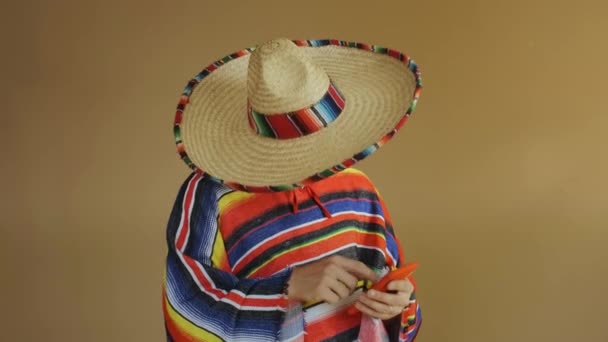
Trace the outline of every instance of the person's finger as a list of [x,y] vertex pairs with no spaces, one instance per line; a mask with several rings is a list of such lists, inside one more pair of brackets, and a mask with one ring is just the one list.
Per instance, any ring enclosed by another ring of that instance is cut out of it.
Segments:
[[405,280],[394,280],[390,282],[387,286],[387,290],[392,291],[397,291],[402,292],[409,293],[413,292],[414,288],[412,283],[407,279],[403,279]]
[[405,293],[401,292],[397,292],[396,294],[377,291],[375,290],[370,290],[364,295],[375,301],[377,301],[386,305],[394,305],[404,307],[409,303],[409,295]]
[[325,286],[320,292],[320,299],[328,303],[333,304],[337,303],[340,299],[340,297],[331,289],[329,287]]
[[361,279],[373,281],[377,281],[378,276],[375,272],[363,263],[359,261],[352,259],[340,256],[335,256],[331,258],[333,263],[334,262],[338,265],[343,267],[347,271],[355,276],[359,279]]
[[412,285],[412,282],[407,279],[402,279],[398,280],[394,280],[389,283],[386,287],[387,290],[391,291],[410,292],[414,291],[414,285]]
[[359,297],[359,301],[377,312],[382,313],[388,314],[403,310],[401,309],[404,307],[397,303],[389,303],[378,301],[363,294]]
[[351,274],[347,271],[341,267],[336,265],[333,270],[331,270],[336,278],[346,286],[347,286],[350,291],[351,292],[355,290],[357,286],[358,280],[355,276]]
[[351,293],[351,291],[349,287],[341,281],[335,278],[327,282],[327,285],[339,298],[340,299],[348,297]]
[[363,302],[362,301],[358,301],[355,305],[356,308],[363,313],[368,315],[372,317],[383,319],[388,319],[397,315],[398,313],[385,312],[379,311],[367,305]]

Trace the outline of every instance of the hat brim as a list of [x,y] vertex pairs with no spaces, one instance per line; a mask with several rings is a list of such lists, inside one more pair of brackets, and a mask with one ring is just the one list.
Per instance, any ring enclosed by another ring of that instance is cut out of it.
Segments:
[[392,138],[405,122],[415,107],[422,85],[418,66],[406,55],[394,50],[371,45],[335,40],[293,41],[310,56],[316,64],[323,68],[344,97],[346,104],[340,116],[327,127],[317,132],[299,138],[283,140],[260,136],[250,127],[247,118],[247,70],[250,53],[254,48],[239,51],[211,64],[189,82],[182,95],[175,118],[175,134],[178,151],[185,162],[194,170],[208,174],[217,180],[239,190],[258,192],[288,190],[328,177],[354,164],[370,155]]

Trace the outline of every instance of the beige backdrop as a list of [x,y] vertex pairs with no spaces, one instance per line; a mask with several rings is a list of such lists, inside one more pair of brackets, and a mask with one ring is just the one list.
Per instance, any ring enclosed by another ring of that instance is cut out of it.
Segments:
[[608,76],[608,7],[605,1],[518,0],[504,1],[268,1],[87,1],[49,0],[2,3],[2,184],[0,262],[1,341],[164,341],[159,291],[165,251],[164,228],[178,188],[188,172],[173,150],[172,119],[178,96],[188,79],[210,62],[236,50],[279,36],[298,39],[331,37],[374,43],[406,51],[422,65],[425,88],[417,112],[394,141],[361,165],[384,193],[409,257],[422,263],[417,274],[425,320],[419,342],[460,341],[608,341],[608,251],[608,184],[606,80]]

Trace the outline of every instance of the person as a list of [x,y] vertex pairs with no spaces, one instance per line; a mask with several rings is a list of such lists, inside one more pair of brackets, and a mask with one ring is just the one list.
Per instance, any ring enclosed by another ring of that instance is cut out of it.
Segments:
[[234,53],[208,66],[188,83],[177,107],[174,130],[178,152],[186,164],[193,169],[179,190],[167,226],[168,250],[163,288],[163,311],[168,341],[414,341],[421,325],[421,311],[415,295],[415,282],[412,277],[390,281],[386,291],[366,290],[387,272],[405,264],[405,257],[383,198],[367,175],[351,166],[374,152],[393,137],[414,110],[421,88],[420,70],[408,56],[395,50],[365,44],[333,40],[292,41],[280,38]]

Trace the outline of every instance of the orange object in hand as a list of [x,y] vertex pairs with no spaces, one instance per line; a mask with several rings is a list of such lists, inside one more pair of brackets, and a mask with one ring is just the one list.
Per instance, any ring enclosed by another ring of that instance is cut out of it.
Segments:
[[[370,288],[371,289],[383,292],[388,291],[387,287],[390,282],[394,280],[403,280],[408,278],[415,271],[418,266],[418,262],[411,262],[413,263],[408,263],[401,267],[391,271],[388,273]],[[348,314],[355,314],[358,310],[354,305],[348,310]]]

